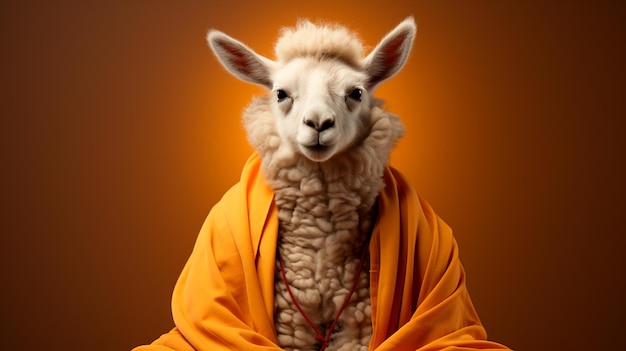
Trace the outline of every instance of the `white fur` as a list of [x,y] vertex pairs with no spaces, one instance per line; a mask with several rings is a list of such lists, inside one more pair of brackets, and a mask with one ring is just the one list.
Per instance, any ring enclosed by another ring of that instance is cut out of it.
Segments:
[[[280,225],[278,251],[284,262],[288,282],[298,301],[317,326],[324,333],[346,297],[354,279],[359,280],[356,291],[334,330],[328,350],[366,350],[372,333],[368,266],[364,268],[359,277],[355,277],[360,254],[376,216],[375,199],[384,185],[382,177],[391,150],[404,131],[398,117],[383,110],[380,101],[372,97],[373,90],[383,81],[396,74],[406,62],[415,33],[413,18],[408,18],[387,34],[368,56],[363,57],[361,44],[355,35],[337,25],[321,25],[302,20],[295,29],[284,29],[276,45],[277,62],[258,55],[244,44],[220,32],[210,31],[208,38],[212,49],[226,69],[241,79],[267,87],[269,97],[255,98],[245,111],[243,118],[250,143],[260,154],[266,181],[274,189]],[[320,347],[312,329],[296,309],[280,276],[277,272],[275,288],[275,321],[280,347],[290,350],[316,350]]]

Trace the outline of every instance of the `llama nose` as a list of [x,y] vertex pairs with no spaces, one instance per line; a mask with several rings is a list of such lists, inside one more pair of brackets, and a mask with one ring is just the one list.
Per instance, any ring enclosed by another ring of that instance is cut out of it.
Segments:
[[306,117],[303,122],[309,127],[314,129],[318,132],[322,132],[333,127],[334,125],[334,119],[330,117],[310,117],[312,118]]

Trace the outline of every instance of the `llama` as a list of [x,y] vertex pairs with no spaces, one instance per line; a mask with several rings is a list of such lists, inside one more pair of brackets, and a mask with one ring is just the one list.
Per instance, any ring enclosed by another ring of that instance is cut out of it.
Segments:
[[256,149],[243,168],[241,178],[211,210],[200,231],[193,250],[174,288],[171,309],[176,327],[151,344],[138,347],[134,351],[195,350],[380,350],[501,350],[507,347],[486,339],[486,333],[470,300],[452,231],[414,191],[402,174],[388,165],[391,150],[405,132],[399,117],[382,109],[382,101],[372,96],[377,86],[400,71],[407,60],[416,32],[415,22],[410,16],[390,31],[366,57],[358,37],[341,26],[300,21],[294,29],[284,29],[275,47],[277,61],[262,57],[241,42],[215,29],[209,32],[208,41],[217,58],[230,73],[243,80],[266,87],[268,96],[254,98],[242,115],[249,142]]
[[[208,37],[211,47],[224,66],[237,77],[263,86],[271,92],[270,97],[257,99],[244,111],[244,122],[250,142],[261,156],[264,173],[269,184],[274,191],[280,221],[277,272],[275,290],[275,319],[280,346],[286,349],[311,350],[366,350],[371,336],[371,306],[369,296],[369,272],[361,264],[375,215],[374,203],[383,183],[382,177],[391,149],[403,133],[403,126],[397,117],[382,110],[372,93],[381,82],[397,73],[406,62],[416,31],[414,20],[407,19],[390,32],[368,56],[363,58],[361,45],[354,35],[341,27],[321,26],[302,20],[295,30],[285,30],[276,45],[277,62],[263,58],[241,43],[215,30]],[[347,306],[340,312],[345,300],[349,299]],[[351,298],[350,289],[356,283]]]

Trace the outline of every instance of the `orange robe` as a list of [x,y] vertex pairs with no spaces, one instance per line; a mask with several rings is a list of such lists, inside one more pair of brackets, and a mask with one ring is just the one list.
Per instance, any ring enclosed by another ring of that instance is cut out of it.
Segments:
[[[173,292],[172,307],[175,328],[149,345],[137,347],[134,351],[208,350],[279,350],[273,321],[275,256],[278,230],[277,209],[273,202],[273,192],[265,182],[260,168],[261,162],[256,153],[246,162],[240,181],[228,191],[210,212],[200,232],[192,253],[181,274]],[[468,295],[464,271],[458,257],[457,245],[450,228],[434,213],[431,207],[417,196],[414,190],[397,170],[388,167],[384,173],[385,186],[378,198],[378,216],[370,244],[370,282],[373,328],[369,350],[447,350],[508,349],[502,345],[486,340],[486,334]]]

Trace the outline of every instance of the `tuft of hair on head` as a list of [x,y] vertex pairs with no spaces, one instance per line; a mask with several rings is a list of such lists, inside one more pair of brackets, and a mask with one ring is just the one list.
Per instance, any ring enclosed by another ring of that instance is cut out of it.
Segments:
[[286,62],[296,57],[332,57],[338,59],[351,66],[358,68],[363,57],[363,47],[360,40],[357,35],[346,28],[337,24],[319,22],[315,23],[305,19],[300,19],[295,27],[291,28],[283,28],[280,36],[275,45],[275,52],[276,56],[279,61]]

